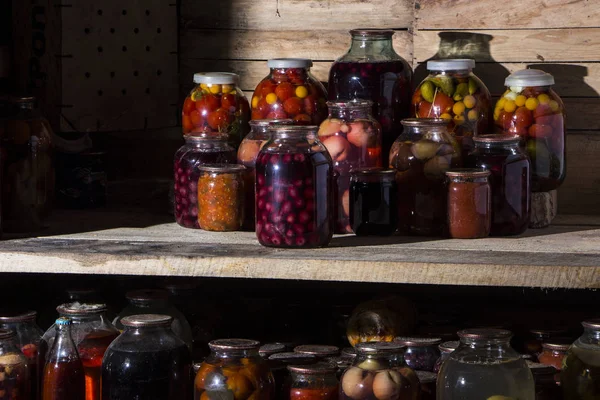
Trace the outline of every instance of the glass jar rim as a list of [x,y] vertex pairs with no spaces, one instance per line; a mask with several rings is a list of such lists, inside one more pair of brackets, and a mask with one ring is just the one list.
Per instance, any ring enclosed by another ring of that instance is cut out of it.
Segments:
[[371,108],[373,105],[373,101],[369,100],[357,99],[346,101],[327,101],[326,104],[328,108],[343,108],[354,109]]
[[17,313],[10,315],[10,313],[6,314],[2,314],[0,317],[0,323],[10,323],[27,322],[34,321],[37,315],[37,311],[30,310],[25,312]]
[[147,327],[170,326],[173,320],[172,316],[160,314],[137,314],[124,317],[120,321],[121,324],[128,327],[136,327],[134,328]]
[[258,350],[260,346],[260,342],[256,340],[246,339],[242,339],[235,338],[231,339],[219,339],[211,341],[208,345],[212,351],[249,350]]
[[519,143],[522,138],[518,135],[496,134],[487,134],[485,135],[475,136],[472,138],[475,143],[492,144],[512,144]]
[[205,131],[201,132],[192,132],[184,134],[183,137],[186,141],[193,141],[214,140],[224,141],[228,140],[228,134],[223,132],[208,132]]
[[351,176],[394,176],[395,178],[396,173],[395,169],[384,168],[378,167],[372,167],[370,168],[364,168],[354,169],[350,171]]
[[0,340],[3,340],[10,339],[16,336],[16,332],[12,330],[6,329],[0,329]]
[[512,336],[512,332],[508,330],[495,328],[477,328],[473,329],[466,329],[458,331],[457,334],[461,339],[470,339],[477,340],[481,339],[485,340],[508,339]]
[[438,126],[445,126],[449,123],[447,120],[440,118],[407,118],[400,121],[403,126],[417,127]]
[[250,120],[249,123],[251,127],[269,127],[275,125],[293,125],[294,122],[293,119],[258,119],[256,120]]
[[459,347],[460,343],[459,341],[447,341],[442,343],[437,347],[439,348],[441,352],[450,353],[454,351]]
[[95,304],[87,303],[73,302],[71,303],[65,303],[58,306],[55,310],[60,314],[74,316],[96,315],[104,313],[107,309],[107,305],[101,303]]
[[271,133],[276,136],[281,135],[287,135],[291,134],[292,135],[312,133],[316,134],[318,130],[318,126],[314,125],[279,125],[275,126],[270,126],[268,130]]
[[359,36],[365,38],[382,38],[380,37],[390,38],[394,35],[395,31],[392,29],[365,28],[356,28],[358,29],[353,29],[348,32],[353,36],[351,37]]
[[395,337],[394,341],[402,344],[408,347],[419,347],[436,346],[442,343],[442,339],[437,337],[432,338],[426,337]]
[[356,344],[355,348],[358,354],[376,354],[395,353],[399,353],[405,350],[406,346],[396,342],[363,342]]
[[325,356],[333,356],[338,355],[340,351],[339,347],[330,345],[298,345],[293,350],[295,353],[312,355],[324,357]]
[[337,371],[337,367],[331,363],[319,362],[319,363],[304,365],[288,365],[287,368],[290,372],[307,375],[327,375],[335,373]]
[[594,319],[586,320],[581,323],[584,328],[596,329],[600,329],[600,318],[598,318]]
[[491,173],[490,171],[482,168],[458,168],[454,169],[450,169],[444,173],[450,178],[482,178],[489,177]]
[[544,342],[541,344],[542,348],[551,350],[562,351],[567,351],[570,347],[572,343],[568,343],[565,338],[565,341],[555,340],[551,342]]
[[203,164],[198,167],[198,170],[202,172],[223,173],[242,173],[247,169],[244,165],[238,164],[215,163],[213,164]]
[[161,289],[141,289],[139,290],[135,290],[126,292],[125,297],[129,300],[137,301],[156,300],[168,300],[168,291]]

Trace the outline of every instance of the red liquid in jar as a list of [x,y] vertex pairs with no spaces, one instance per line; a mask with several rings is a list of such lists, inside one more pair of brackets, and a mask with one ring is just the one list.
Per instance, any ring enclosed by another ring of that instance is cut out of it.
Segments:
[[85,400],[85,376],[83,366],[79,359],[70,361],[49,363],[44,367],[42,386],[42,400]]
[[339,390],[337,386],[332,387],[318,388],[292,388],[290,391],[290,400],[338,400],[338,392]]
[[39,377],[38,368],[38,345],[31,343],[24,345],[21,349],[22,353],[27,357],[28,362],[29,378],[31,390],[31,399],[38,399],[38,381]]
[[101,376],[101,367],[104,354],[110,343],[119,335],[115,332],[105,331],[94,331],[87,335],[84,339],[78,346],[78,350],[85,374],[85,395],[86,400],[100,400]]

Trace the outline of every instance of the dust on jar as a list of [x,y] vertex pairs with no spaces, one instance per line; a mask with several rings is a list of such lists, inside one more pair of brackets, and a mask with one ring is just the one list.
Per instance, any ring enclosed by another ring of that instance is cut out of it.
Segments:
[[438,346],[441,342],[441,338],[415,337],[396,337],[394,341],[406,347],[404,357],[407,365],[414,370],[425,371],[433,371],[436,362],[440,356],[440,352]]
[[199,167],[200,172],[198,182],[198,221],[200,229],[211,231],[233,231],[240,230],[244,219],[244,183],[243,176],[245,169],[244,165],[234,164],[206,164]]
[[473,147],[472,136],[489,133],[491,114],[491,99],[490,92],[480,79],[471,72],[475,66],[475,61],[471,59],[446,59],[427,61],[427,69],[429,74],[419,85],[413,94],[411,103],[413,115],[419,118],[441,118],[448,121],[450,130],[461,146],[463,158]]
[[193,81],[196,85],[184,101],[182,113],[182,126],[184,134],[195,132],[224,133],[228,134],[228,141],[233,147],[237,148],[244,137],[249,131],[248,122],[250,118],[250,110],[248,101],[242,91],[238,86],[239,76],[232,73],[220,72],[194,73]]
[[338,380],[336,376],[336,367],[329,363],[318,363],[311,365],[293,365],[287,367],[291,375],[291,379],[289,397],[290,400],[338,400]]
[[16,333],[10,330],[0,329],[0,375],[2,378],[0,381],[0,391],[3,399],[12,400],[28,400],[31,398],[36,398],[37,393],[30,393],[31,388],[30,377],[27,358],[20,351],[16,344]]
[[331,158],[327,150],[318,139],[316,126],[279,126],[270,128],[271,139],[261,148],[256,164],[256,234],[260,245],[275,247],[306,248],[326,246],[332,238],[333,232],[333,171]]
[[563,102],[551,87],[555,84],[553,75],[540,70],[528,69],[515,72],[506,78],[505,83],[507,89],[501,98],[496,103],[493,116],[496,127],[505,133],[519,136],[524,147],[531,160],[532,186],[532,192],[545,192],[556,189],[561,185],[566,175],[565,118],[566,114]]
[[381,167],[382,163],[381,144],[381,129],[379,123],[371,115],[373,101],[354,100],[345,102],[326,102],[329,110],[328,118],[320,125],[318,133],[319,139],[327,149],[332,159],[334,170],[336,174],[335,186],[336,210],[335,233],[352,233],[349,218],[349,198],[350,176],[352,169],[371,167]]
[[585,332],[572,344],[568,351],[563,363],[560,382],[565,400],[596,399],[600,398],[600,319],[592,319],[581,322]]
[[420,235],[441,235],[447,217],[447,189],[445,183],[445,172],[451,168],[461,167],[460,149],[455,139],[448,133],[446,120],[441,119],[409,118],[402,121],[405,131],[395,140],[389,155],[389,166],[397,171],[396,178],[398,189],[398,208],[399,230],[404,233]]
[[174,213],[177,223],[182,227],[199,229],[198,216],[198,200],[197,193],[198,189],[199,167],[204,164],[236,164],[236,150],[228,144],[228,135],[223,133],[214,133],[202,132],[200,133],[192,133],[184,135],[185,144],[176,151],[174,158]]
[[267,64],[270,70],[269,74],[256,86],[251,102],[251,119],[293,119],[296,124],[309,125],[318,125],[326,118],[327,114],[326,100],[327,94],[325,87],[311,74],[310,69],[313,64],[310,59],[296,58],[277,58],[268,60]]
[[491,189],[489,181],[490,172],[488,170],[472,168],[472,169],[463,168],[450,170],[446,172],[448,183],[448,218],[447,222],[449,237],[454,238],[471,239],[487,237],[490,233],[491,223]]

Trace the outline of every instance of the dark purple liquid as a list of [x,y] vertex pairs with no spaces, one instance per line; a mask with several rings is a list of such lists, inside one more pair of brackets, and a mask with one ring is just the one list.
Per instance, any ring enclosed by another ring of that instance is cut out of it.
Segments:
[[393,234],[397,227],[398,222],[397,209],[397,187],[395,181],[389,182],[355,182],[351,182],[350,195],[350,221],[354,233],[358,236],[374,235],[385,236]]

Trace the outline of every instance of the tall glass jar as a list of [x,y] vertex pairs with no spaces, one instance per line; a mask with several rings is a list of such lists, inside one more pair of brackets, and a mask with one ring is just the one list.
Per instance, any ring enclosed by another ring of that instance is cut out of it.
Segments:
[[440,352],[438,346],[441,342],[441,338],[415,337],[398,337],[393,340],[406,347],[404,357],[406,362],[409,367],[415,370],[426,371],[433,371],[436,361],[440,356]]
[[199,229],[197,187],[199,175],[198,166],[209,163],[236,163],[236,150],[227,143],[228,138],[227,134],[219,133],[208,133],[204,132],[184,135],[185,143],[175,154],[174,161],[174,212],[177,223],[183,227]]
[[419,381],[415,372],[407,366],[404,360],[404,346],[391,342],[365,342],[356,344],[357,356],[351,367],[342,374],[339,400],[409,400],[418,399],[419,393]]
[[289,396],[289,400],[338,400],[338,380],[336,376],[336,367],[329,363],[317,363],[319,364],[300,366],[288,366],[291,376],[291,380]]
[[596,399],[600,398],[600,319],[593,319],[582,322],[584,329],[583,335],[576,340],[568,351],[563,363],[563,368],[561,374],[561,386],[563,389],[564,399],[569,400]]
[[293,119],[296,124],[303,125],[318,125],[324,120],[327,114],[326,105],[327,93],[325,87],[309,72],[313,64],[310,59],[294,58],[279,58],[267,60],[270,73],[257,86],[253,94],[251,104],[252,108],[252,120],[259,119]]
[[448,218],[447,222],[449,237],[454,238],[471,239],[487,237],[490,233],[491,223],[491,189],[489,180],[490,172],[484,169],[464,168],[451,170],[446,172],[448,179]]
[[2,178],[2,224],[4,232],[32,232],[42,228],[46,217],[50,214],[54,197],[55,181],[55,171],[53,161],[52,130],[47,120],[43,118],[35,105],[36,99],[32,97],[19,97],[11,99],[12,114],[4,121],[3,132],[0,139]]
[[493,399],[504,399],[535,400],[535,391],[533,377],[526,363],[514,349],[510,346],[511,332],[503,329],[481,328],[483,329],[471,329],[459,331],[460,345],[448,358],[439,371],[437,386],[437,400],[456,399],[470,400]]
[[397,187],[395,176],[397,172],[393,169],[369,168],[353,170],[351,174],[350,191],[350,224],[353,231],[357,236],[375,235],[384,236],[393,234],[398,227]]
[[3,393],[2,398],[13,400],[28,400],[37,398],[37,393],[31,391],[30,377],[27,358],[21,353],[15,342],[16,334],[13,330],[0,329],[0,378],[0,393]]
[[235,231],[241,229],[244,218],[244,180],[245,166],[237,164],[206,164],[199,167],[200,173],[198,181],[198,215],[199,227],[204,230],[213,231]]
[[398,208],[399,228],[401,232],[422,235],[440,235],[446,222],[447,214],[447,188],[445,184],[445,173],[449,168],[460,167],[461,160],[459,147],[455,139],[448,133],[446,120],[440,119],[421,119],[413,118],[403,120],[404,132],[395,140],[389,155],[389,166],[397,170],[396,179],[398,187]]
[[194,400],[221,398],[240,400],[274,400],[275,389],[273,376],[265,360],[261,358],[258,352],[260,345],[258,341],[243,339],[220,339],[209,342],[211,353],[203,362],[195,378],[194,385]]
[[336,60],[330,70],[328,83],[329,101],[345,101],[357,99],[373,100],[373,115],[380,123],[382,127],[382,153],[384,161],[401,129],[401,120],[408,117],[410,112],[410,99],[412,87],[412,70],[409,64],[399,55],[394,50],[392,40],[394,31],[389,29],[356,29],[349,31],[352,37],[351,46],[348,53]]
[[350,174],[353,169],[369,167],[381,167],[382,163],[381,148],[381,129],[379,123],[371,116],[372,106],[372,101],[353,100],[344,102],[328,102],[329,114],[328,118],[320,125],[318,133],[319,139],[327,149],[332,159],[337,178],[335,184],[336,212],[335,233],[352,233],[349,218],[349,196]]
[[271,137],[260,151],[256,164],[256,234],[260,244],[273,247],[315,247],[326,246],[332,238],[333,230],[333,205],[332,192],[333,170],[331,158],[327,150],[318,139],[316,126],[284,126],[270,128]]

